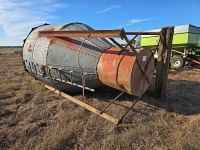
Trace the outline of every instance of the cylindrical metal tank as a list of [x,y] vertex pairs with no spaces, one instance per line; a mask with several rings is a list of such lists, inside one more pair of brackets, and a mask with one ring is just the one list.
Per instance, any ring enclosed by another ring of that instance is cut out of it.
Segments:
[[[39,36],[39,31],[55,31],[78,30],[94,30],[86,24],[80,23],[68,23],[70,24],[54,25],[48,25],[46,24],[33,29],[25,40],[23,48],[23,60],[26,71],[35,78],[59,90],[66,92],[77,92],[81,91],[83,87],[87,90],[93,91],[94,89],[106,84],[109,86],[133,95],[139,96],[145,92],[148,87],[148,84],[136,61],[136,56],[130,56],[123,52],[122,54],[118,55],[120,48],[116,47],[104,38],[61,37],[51,37]],[[154,62],[151,51],[145,49],[138,52],[137,59],[145,69],[145,73],[148,79],[151,80],[153,74]]]
[[[136,96],[141,96],[147,89],[149,85],[149,84],[144,74],[140,68],[138,63],[136,61],[136,56],[131,56],[124,52],[123,51],[122,55],[118,55],[118,54],[120,50],[118,47],[112,47],[103,53],[98,63],[97,70],[98,75],[99,79],[102,83],[106,85],[117,89]],[[137,59],[141,64],[144,69],[145,67],[145,72],[149,81],[150,81],[153,75],[154,65],[154,60],[152,56],[152,52],[151,51],[147,49],[142,49],[144,50],[139,51],[137,55]]]

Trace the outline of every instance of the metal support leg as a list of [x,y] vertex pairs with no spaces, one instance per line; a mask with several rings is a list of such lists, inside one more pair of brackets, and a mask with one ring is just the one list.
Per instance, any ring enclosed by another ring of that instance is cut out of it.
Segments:
[[51,67],[48,68],[48,73],[50,77],[52,83],[53,83],[52,78],[51,71]]
[[59,74],[61,82],[63,81],[62,78],[61,70],[57,70],[59,71]]
[[105,107],[100,113],[101,114],[112,104],[113,104],[115,100],[119,98],[120,96],[124,94],[124,92],[121,92],[118,96]]
[[70,75],[71,85],[73,85],[72,75],[73,71],[71,69],[70,71]]
[[122,123],[123,119],[132,108],[132,107],[136,105],[141,97],[137,99],[136,100],[127,111],[123,114],[119,120],[119,123]]

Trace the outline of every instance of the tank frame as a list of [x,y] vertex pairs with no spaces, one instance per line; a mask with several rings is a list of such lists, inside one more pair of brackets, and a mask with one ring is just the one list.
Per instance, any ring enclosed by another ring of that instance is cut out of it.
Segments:
[[[171,52],[169,48],[170,48],[172,41],[173,31],[173,27],[165,27],[167,28],[163,28],[163,32],[125,32],[124,29],[118,30],[100,30],[74,31],[43,31],[39,32],[40,37],[41,36],[54,37],[78,37],[89,38],[87,37],[99,38],[103,37],[104,38],[109,38],[115,45],[121,49],[118,54],[119,55],[122,53],[126,53],[131,56],[130,50],[131,51],[135,54],[136,58],[136,63],[137,63],[145,78],[145,79],[149,85],[150,83],[145,71],[147,69],[143,67],[140,62],[137,58],[137,51],[133,45],[135,41],[135,38],[139,35],[160,35],[160,37],[164,39],[159,43],[159,52],[161,53],[166,52],[167,54],[165,58],[166,59],[164,62],[164,58],[161,58],[160,61],[161,68],[158,68],[157,72],[164,72],[162,75],[158,74],[156,75],[157,81],[156,85],[160,84],[159,85],[159,89],[155,91],[157,99],[158,98],[159,98],[163,95],[164,97],[166,90],[166,83],[168,71],[168,67],[169,61],[168,57]],[[121,93],[107,105],[104,109],[100,110],[90,106],[88,104],[76,99],[65,93],[55,88],[48,85],[45,86],[45,87],[64,97],[89,110],[110,121],[116,124],[122,123],[122,121],[125,116],[137,103],[143,95],[143,93],[133,102],[132,106],[127,109],[127,110],[119,119],[109,115],[105,113],[105,110],[117,99],[124,93],[124,91]],[[123,46],[117,42],[114,38],[120,38],[125,40],[127,44]],[[83,89],[83,96],[85,99],[84,91],[86,88],[83,84],[82,86],[78,87]],[[37,73],[37,70],[34,70],[34,66],[31,71],[32,71],[37,74],[42,75],[41,72]],[[132,39],[128,39],[127,35],[135,35]],[[34,76],[34,73],[30,75]],[[51,80],[55,80],[52,77]],[[51,78],[51,74],[49,71],[50,76]],[[83,71],[81,74],[84,75]],[[55,69],[53,68],[48,68],[51,69]],[[150,56],[153,57],[153,55]],[[25,63],[27,62],[22,62]],[[148,62],[147,65],[148,67]]]

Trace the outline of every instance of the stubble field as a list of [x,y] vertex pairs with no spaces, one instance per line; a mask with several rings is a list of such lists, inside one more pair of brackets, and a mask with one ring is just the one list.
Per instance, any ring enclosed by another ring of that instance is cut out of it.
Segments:
[[[13,51],[6,50],[0,52],[0,149],[39,149],[104,149],[194,149],[200,149],[200,67],[187,67],[178,73],[170,73],[167,92],[167,96],[165,100],[156,100],[152,96],[153,83],[143,97],[127,115],[124,119],[124,123],[118,126],[115,125],[90,112],[85,109],[46,89],[42,83],[34,79],[24,71],[21,60],[21,56]],[[101,109],[107,105],[109,101],[115,98],[121,92],[107,87],[103,87],[93,92],[86,92],[87,103]],[[125,94],[117,100],[106,112],[118,118],[132,104],[136,97]],[[83,99],[82,94],[72,95],[79,99]]]

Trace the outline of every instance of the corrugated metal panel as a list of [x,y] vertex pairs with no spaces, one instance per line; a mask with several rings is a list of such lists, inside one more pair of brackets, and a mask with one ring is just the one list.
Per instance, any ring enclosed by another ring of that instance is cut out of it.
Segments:
[[37,40],[38,36],[38,31],[43,30],[49,27],[51,25],[44,25],[46,26],[41,26],[32,31],[26,40],[24,44],[23,51],[23,59],[26,60],[33,61],[33,52],[36,40]]
[[36,41],[34,47],[33,56],[33,60],[34,62],[39,64],[40,65],[46,65],[46,59],[47,53],[50,43],[51,39],[44,37],[39,37]]
[[[74,70],[81,70],[82,67],[83,71],[90,72],[94,72],[96,68],[97,62],[99,58],[100,54],[98,56],[94,54],[93,53],[94,50],[92,49],[88,49],[87,51],[85,51],[85,47],[82,47],[79,53],[78,49],[74,49],[71,45],[71,47],[67,47],[67,46],[59,42],[57,42],[54,40],[52,41],[54,41],[50,46],[48,50],[47,60],[47,64],[51,66],[59,65],[62,68],[66,68]],[[81,69],[79,65],[79,63],[81,65]],[[91,53],[90,54],[89,50],[91,51]]]
[[63,24],[59,25],[44,25],[37,28],[32,31],[27,38],[24,44],[23,51],[24,60],[28,60],[33,61],[33,53],[36,41],[37,41],[38,36],[38,32],[42,30],[53,30],[58,31],[65,25]]
[[[90,43],[88,44],[91,44],[98,47],[102,47],[106,49],[107,49],[113,46],[112,44],[103,38],[87,38],[86,41]],[[94,30],[94,29],[85,24],[79,23],[70,23],[72,24],[68,24],[64,26],[61,30],[72,30],[70,31],[77,30]],[[81,38],[74,38],[78,40],[81,39],[83,38]]]
[[[48,31],[71,30],[85,30],[92,29],[88,26],[80,23],[76,24],[75,22],[71,24],[63,25],[47,25],[36,28],[35,30],[31,32],[26,41],[23,50],[24,55],[23,59],[26,60],[26,67],[31,75],[45,83],[55,87],[60,90],[68,92],[72,92],[81,91],[82,89],[72,85],[59,81],[61,76],[63,80],[71,81],[75,84],[82,85],[82,73],[87,73],[87,75],[84,75],[85,81],[85,86],[93,88],[99,87],[103,85],[98,79],[96,72],[96,68],[99,58],[104,50],[100,47],[108,48],[113,44],[110,44],[103,39],[95,39],[73,38],[68,37],[64,38],[58,38],[38,37],[38,31],[42,31],[44,30]],[[41,76],[44,72],[48,75],[43,77]],[[58,69],[66,69],[61,71],[60,70],[61,74],[59,73]],[[46,69],[48,67],[54,67],[51,69]],[[48,70],[52,72],[49,74]],[[50,76],[53,80],[49,79]],[[72,73],[69,73],[71,69]],[[75,71],[81,72],[79,73],[73,71]],[[59,80],[54,80],[53,78],[57,79]],[[31,51],[29,50],[31,46]]]

